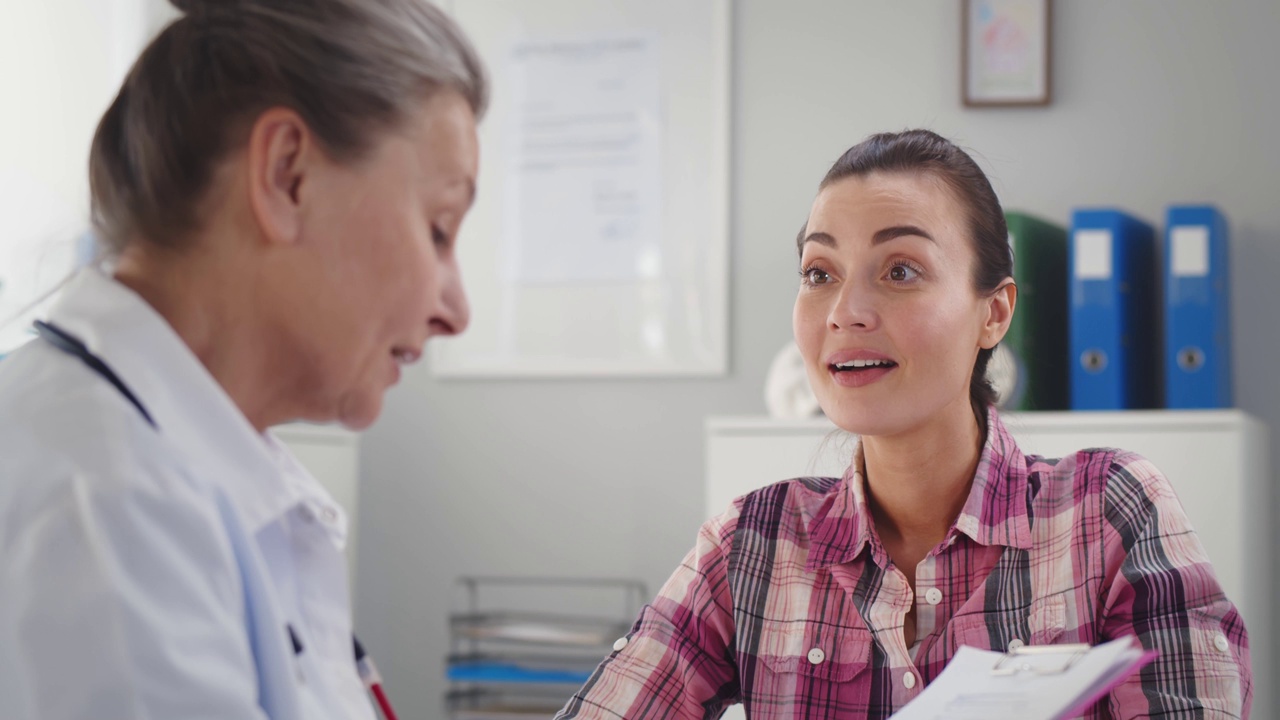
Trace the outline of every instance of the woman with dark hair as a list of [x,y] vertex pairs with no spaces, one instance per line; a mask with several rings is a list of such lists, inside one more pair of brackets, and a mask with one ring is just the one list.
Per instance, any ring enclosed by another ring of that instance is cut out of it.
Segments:
[[364,428],[378,417],[384,393],[430,337],[462,332],[469,318],[454,251],[460,225],[473,200],[477,169],[476,123],[485,110],[487,86],[479,59],[456,25],[426,0],[173,0],[186,14],[163,30],[138,58],[97,128],[89,160],[94,230],[110,251],[110,270],[92,267],[73,278],[32,342],[0,364],[0,685],[0,716],[8,720],[67,718],[374,718],[356,669],[343,548],[347,523],[342,510],[267,429],[298,418]]
[[696,545],[623,640],[561,713],[560,718],[715,718],[730,704],[743,703],[750,718],[887,718],[919,694],[963,645],[1003,651],[1026,645],[1099,642],[1130,635],[1160,656],[1092,709],[1088,718],[1247,718],[1252,692],[1247,636],[1240,616],[1217,583],[1208,559],[1165,477],[1143,457],[1117,449],[1086,450],[1060,460],[1023,455],[1001,422],[984,372],[1013,315],[1017,295],[1003,212],[986,177],[967,154],[934,133],[917,130],[873,136],[843,154],[825,177],[799,240],[800,282],[792,324],[812,387],[829,419],[860,439],[844,477],[791,479],[748,494],[702,527]]

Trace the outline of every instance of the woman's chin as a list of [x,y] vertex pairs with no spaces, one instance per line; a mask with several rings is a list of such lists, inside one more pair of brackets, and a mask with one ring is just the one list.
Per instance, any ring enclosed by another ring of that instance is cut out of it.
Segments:
[[848,433],[863,437],[886,436],[896,435],[910,428],[912,424],[909,418],[900,417],[898,413],[888,412],[882,407],[863,407],[837,406],[829,408],[824,407],[824,411],[829,419],[838,427]]
[[363,431],[375,423],[381,413],[383,402],[383,391],[365,391],[354,394],[345,400],[336,419],[339,424],[352,431]]

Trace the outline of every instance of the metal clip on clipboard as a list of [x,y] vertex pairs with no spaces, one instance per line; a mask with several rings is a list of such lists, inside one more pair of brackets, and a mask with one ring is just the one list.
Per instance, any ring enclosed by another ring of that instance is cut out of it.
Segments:
[[1011,676],[1025,671],[1040,676],[1055,675],[1064,673],[1089,652],[1092,647],[1087,644],[1064,644],[1060,645],[1026,646],[1020,647],[1007,651],[991,669],[991,674],[997,676]]

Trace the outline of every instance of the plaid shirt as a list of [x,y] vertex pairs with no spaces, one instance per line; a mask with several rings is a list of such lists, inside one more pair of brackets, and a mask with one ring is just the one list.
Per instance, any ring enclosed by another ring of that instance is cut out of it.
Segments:
[[[744,703],[749,718],[886,718],[917,696],[963,645],[1002,650],[1019,644],[1096,643],[1132,634],[1160,656],[1092,708],[1087,718],[1246,718],[1253,692],[1247,638],[1242,619],[1217,582],[1206,555],[1167,480],[1150,462],[1135,454],[1112,449],[1087,450],[1059,460],[1023,455],[994,412],[969,498],[945,539],[917,566],[915,593],[893,565],[871,524],[861,473],[861,447],[844,478],[802,478],[778,483],[736,499],[729,510],[702,526],[695,546],[635,624],[624,647],[606,659],[561,712],[559,718],[717,718],[729,704]],[[914,604],[920,644],[914,662],[903,638],[904,618]]]

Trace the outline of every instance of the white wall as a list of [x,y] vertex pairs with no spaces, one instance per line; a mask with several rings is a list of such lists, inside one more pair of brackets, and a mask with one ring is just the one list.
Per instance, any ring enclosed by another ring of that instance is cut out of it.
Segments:
[[164,0],[5,0],[0,32],[0,85],[4,98],[0,126],[0,355],[26,339],[26,322],[12,320],[14,314],[58,283],[72,268],[79,238],[88,228],[87,152],[99,118],[115,95],[123,77],[161,17]]
[[1280,324],[1274,319],[1280,270],[1280,211],[1274,175],[1280,165],[1274,118],[1279,114],[1280,4],[1267,0],[1206,3],[1201,0],[1071,0],[1054,4],[1055,100],[1048,109],[965,110],[960,106],[958,4],[913,0],[891,3],[839,0],[738,0],[735,21],[731,294],[731,374],[723,379],[655,381],[435,381],[420,367],[391,395],[384,418],[367,434],[364,446],[357,620],[404,715],[439,718],[451,579],[464,572],[639,576],[655,590],[691,544],[702,515],[702,418],[709,414],[764,413],[761,390],[768,361],[789,336],[796,264],[793,241],[821,176],[840,152],[872,131],[928,126],[973,149],[1006,205],[1065,222],[1072,206],[1104,203],[1122,206],[1158,224],[1168,203],[1203,200],[1218,203],[1232,221],[1236,367],[1240,406],[1280,428],[1280,387],[1272,369],[1280,355]]

